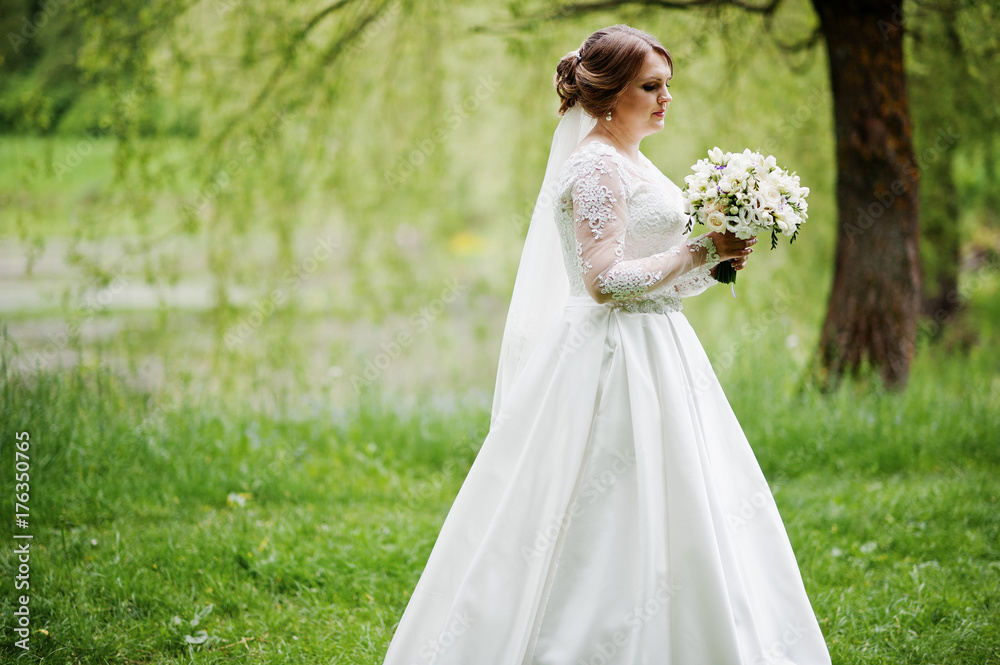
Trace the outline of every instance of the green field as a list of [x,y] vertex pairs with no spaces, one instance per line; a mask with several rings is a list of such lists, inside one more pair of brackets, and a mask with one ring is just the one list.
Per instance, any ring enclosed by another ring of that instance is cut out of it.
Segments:
[[[447,409],[424,398],[409,408],[390,408],[385,397],[368,393],[348,410],[285,405],[271,411],[254,410],[238,400],[183,396],[166,405],[97,365],[25,376],[10,372],[8,347],[0,385],[4,469],[12,469],[15,432],[31,434],[31,657],[66,663],[139,662],[379,663],[452,501],[489,427],[485,405],[457,400]],[[921,356],[904,395],[847,387],[829,396],[800,387],[792,361],[761,362],[760,356],[722,368],[719,375],[770,482],[835,663],[997,663],[1000,646],[1000,385],[997,349],[980,347],[966,357],[944,357],[932,348]],[[10,584],[19,563],[10,548],[4,548],[0,582]],[[7,638],[0,653],[11,662],[20,651]],[[15,599],[4,593],[0,611],[11,617]],[[756,363],[753,375],[741,366]]]

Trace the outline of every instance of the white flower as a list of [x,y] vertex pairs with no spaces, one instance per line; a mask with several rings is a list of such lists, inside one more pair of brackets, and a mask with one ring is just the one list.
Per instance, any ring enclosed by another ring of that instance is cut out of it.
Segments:
[[789,230],[785,235],[792,235],[804,221],[795,212],[790,211],[785,217],[787,222],[789,226]]
[[802,222],[798,215],[790,209],[785,209],[787,210],[774,214],[775,223],[781,232],[787,236],[791,236],[795,232]]
[[705,223],[712,231],[721,232],[725,232],[727,219],[725,214],[719,210],[713,210],[707,214],[705,219]]
[[708,152],[710,160],[716,164],[723,164],[729,154],[730,153],[723,153],[720,148],[716,146]]
[[733,168],[745,172],[754,167],[755,165],[751,157],[745,153],[738,153],[733,155],[730,162],[733,166]]
[[767,206],[772,209],[778,209],[781,207],[782,197],[780,190],[775,186],[769,183],[765,183],[760,190],[760,196]]
[[724,173],[717,186],[721,187],[723,192],[730,192],[734,189],[735,185],[735,181],[733,175],[728,173]]
[[750,173],[744,168],[740,168],[734,170],[731,176],[734,181],[741,189],[745,190],[751,185],[752,177]]
[[726,221],[726,229],[736,234],[743,231],[749,232],[749,228],[745,227],[739,215],[727,215],[725,219]]
[[790,226],[788,221],[786,217],[783,213],[779,212],[774,214],[774,219],[776,224],[781,232],[787,235],[790,231]]

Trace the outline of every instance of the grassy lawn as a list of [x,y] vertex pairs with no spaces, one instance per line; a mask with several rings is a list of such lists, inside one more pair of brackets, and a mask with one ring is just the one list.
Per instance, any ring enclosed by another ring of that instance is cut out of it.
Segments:
[[[556,123],[553,65],[601,21],[634,23],[665,40],[678,64],[665,131],[644,140],[642,152],[678,186],[710,147],[770,152],[809,186],[810,221],[795,244],[758,252],[733,289],[717,287],[683,305],[774,492],[834,664],[1000,664],[1000,225],[997,214],[997,116],[988,103],[998,46],[994,3],[907,3],[905,63],[916,161],[921,170],[921,265],[926,286],[951,250],[935,219],[949,219],[959,238],[958,322],[922,329],[906,392],[888,394],[863,376],[826,395],[802,381],[819,341],[833,279],[838,233],[837,139],[827,52],[815,46],[816,15],[808,2],[782,3],[781,11],[752,18],[734,2],[638,3],[513,29],[538,3],[489,3],[351,2],[244,4],[7,2],[0,96],[0,118],[11,117],[0,145],[0,482],[6,543],[0,550],[0,663],[269,663],[378,665],[489,424],[489,399],[514,279]],[[19,500],[17,441],[28,433],[29,498]],[[17,646],[21,595],[30,595],[29,651]],[[156,93],[128,82],[148,69],[156,73]],[[18,503],[29,507],[24,528],[14,521]],[[353,43],[351,24],[372,13]],[[685,12],[664,11],[671,4],[705,5]],[[15,550],[30,541],[30,566]]]
[[[105,370],[81,368],[23,378],[6,369],[0,377],[3,469],[13,469],[14,432],[30,432],[31,650],[21,657],[62,663],[173,662],[380,663],[392,632],[488,426],[489,415],[480,405],[392,411],[376,396],[343,411],[260,413],[230,401],[190,397],[163,407]],[[766,365],[772,374],[737,372],[721,378],[773,488],[835,663],[1000,663],[1000,414],[994,355],[918,362],[908,391],[899,395],[845,388],[832,395],[786,390],[764,410],[750,386],[788,384],[785,365]],[[17,556],[6,546],[0,559],[0,612],[12,617]],[[21,654],[8,618],[0,658],[9,662]],[[13,524],[12,501],[4,501],[4,520]],[[4,472],[4,487],[13,495],[12,472]]]

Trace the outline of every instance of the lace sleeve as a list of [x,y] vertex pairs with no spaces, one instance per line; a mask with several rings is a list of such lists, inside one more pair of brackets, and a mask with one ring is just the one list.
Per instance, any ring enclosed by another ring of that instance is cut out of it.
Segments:
[[684,298],[696,296],[719,282],[711,275],[711,271],[720,261],[715,249],[714,244],[707,234],[690,240],[697,242],[706,243],[706,247],[711,244],[710,259],[702,265],[686,272],[669,283],[665,288],[672,290],[677,297]]
[[665,251],[643,258],[623,260],[628,209],[625,190],[618,165],[608,156],[604,154],[587,167],[573,185],[571,193],[577,242],[577,252],[585,286],[594,300],[599,303],[634,299],[649,291],[669,284],[692,269],[708,265],[707,272],[718,259],[712,239],[706,236],[684,242]]

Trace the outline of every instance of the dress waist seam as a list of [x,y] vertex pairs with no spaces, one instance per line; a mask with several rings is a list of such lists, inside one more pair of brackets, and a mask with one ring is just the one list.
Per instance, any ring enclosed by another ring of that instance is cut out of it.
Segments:
[[648,300],[632,302],[628,301],[618,302],[598,303],[588,295],[569,295],[566,300],[565,307],[588,307],[605,308],[611,310],[620,310],[630,312],[657,313],[676,313],[682,310],[679,298],[666,300]]

